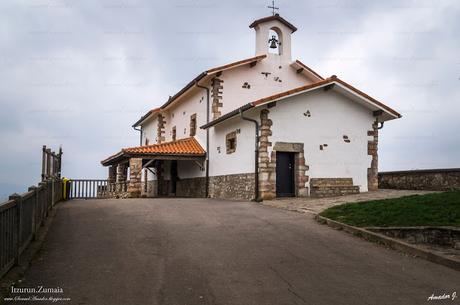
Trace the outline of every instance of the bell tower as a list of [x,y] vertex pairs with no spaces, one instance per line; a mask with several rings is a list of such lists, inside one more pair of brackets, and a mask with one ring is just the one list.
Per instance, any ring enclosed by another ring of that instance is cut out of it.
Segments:
[[297,28],[283,18],[278,14],[274,14],[274,15],[256,20],[248,27],[254,28],[256,36],[256,55],[268,55],[271,57],[279,57],[279,61],[287,62],[291,62],[291,34],[295,32]]

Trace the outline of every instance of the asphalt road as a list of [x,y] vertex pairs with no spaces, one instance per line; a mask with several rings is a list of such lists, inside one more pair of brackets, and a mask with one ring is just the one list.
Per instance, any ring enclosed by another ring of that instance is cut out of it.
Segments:
[[189,304],[281,305],[302,304],[460,304],[460,299],[440,301],[426,301],[432,295],[450,294],[455,291],[460,295],[460,272],[394,251],[316,223],[311,216],[250,203],[199,199],[129,199],[125,200],[74,200],[59,205],[59,210],[41,251],[20,286],[27,287],[42,285],[48,288],[61,287],[64,293],[53,295],[71,299],[53,304],[168,304],[172,305]]

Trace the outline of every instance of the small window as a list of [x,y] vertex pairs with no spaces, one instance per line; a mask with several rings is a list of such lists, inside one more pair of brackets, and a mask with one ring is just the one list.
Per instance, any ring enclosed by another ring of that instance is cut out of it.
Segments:
[[194,136],[196,135],[196,131],[197,119],[196,113],[190,116],[190,136]]
[[237,142],[236,131],[234,131],[226,135],[226,150],[227,154],[230,154],[236,151],[236,146]]
[[175,141],[176,139],[176,126],[172,127],[172,141]]

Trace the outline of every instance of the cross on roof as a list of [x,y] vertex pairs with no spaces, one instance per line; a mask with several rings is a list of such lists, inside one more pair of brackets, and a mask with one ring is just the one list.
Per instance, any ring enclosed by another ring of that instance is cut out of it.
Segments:
[[272,5],[267,7],[271,9],[272,9],[272,14],[275,15],[275,10],[279,10],[279,8],[277,7],[275,7],[275,3],[274,0],[272,0]]

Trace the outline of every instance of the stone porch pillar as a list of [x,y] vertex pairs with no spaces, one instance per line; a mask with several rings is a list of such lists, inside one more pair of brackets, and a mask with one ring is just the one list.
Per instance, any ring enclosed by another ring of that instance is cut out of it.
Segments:
[[116,181],[117,169],[118,168],[114,165],[108,167],[108,183],[115,183]]
[[107,191],[111,192],[115,190],[114,189],[113,187],[115,184],[116,183],[117,169],[116,165],[113,165],[108,167],[108,178]]
[[141,183],[142,159],[140,158],[130,158],[129,162],[130,172],[130,178],[128,187],[128,191],[129,197],[134,198],[139,198],[141,195]]
[[116,172],[116,192],[122,192],[123,190],[123,184],[126,183],[127,175],[127,164],[125,163],[121,163],[117,165]]

